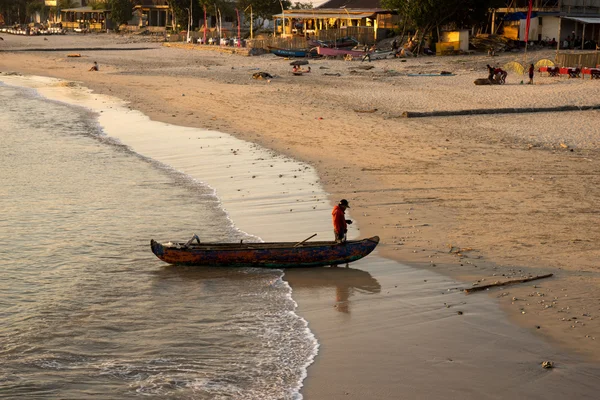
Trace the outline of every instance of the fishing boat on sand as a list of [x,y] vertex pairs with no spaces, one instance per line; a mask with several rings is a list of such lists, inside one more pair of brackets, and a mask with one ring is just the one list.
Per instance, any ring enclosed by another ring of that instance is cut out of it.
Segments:
[[349,37],[343,37],[338,39],[330,40],[325,40],[311,39],[307,41],[309,47],[317,47],[340,48],[351,48],[356,46],[360,43],[355,38],[347,36]]
[[322,56],[327,56],[331,57],[351,55],[353,57],[363,57],[369,53],[367,51],[348,49],[333,48],[321,47],[317,47],[317,53]]
[[151,250],[161,260],[171,264],[180,264],[200,266],[225,267],[254,267],[277,268],[304,267],[315,267],[350,263],[366,256],[372,252],[378,244],[380,239],[376,236],[359,240],[351,240],[340,243],[332,241],[323,241],[307,242],[309,238],[299,242],[245,243],[200,243],[199,237],[195,236],[186,243],[170,243],[162,244],[151,239]]
[[269,46],[267,47],[271,53],[281,57],[310,57],[317,56],[317,52],[311,49],[286,49]]

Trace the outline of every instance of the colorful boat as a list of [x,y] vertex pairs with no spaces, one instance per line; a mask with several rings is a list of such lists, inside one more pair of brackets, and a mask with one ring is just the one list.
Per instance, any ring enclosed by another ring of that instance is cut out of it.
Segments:
[[323,40],[313,39],[306,41],[310,47],[317,47],[340,48],[353,48],[359,44],[358,40],[352,37],[344,37],[334,40]]
[[318,54],[311,49],[285,49],[268,46],[268,48],[271,53],[281,57],[310,57],[315,56]]
[[352,240],[341,243],[337,243],[332,241],[310,242],[238,243],[198,243],[191,243],[191,240],[186,243],[172,243],[164,244],[151,240],[151,250],[161,260],[171,264],[181,264],[201,266],[226,267],[259,267],[272,268],[313,267],[344,264],[359,260],[372,252],[379,242],[379,237],[376,236],[360,240]]
[[359,50],[334,48],[321,47],[317,47],[317,53],[322,56],[328,56],[332,57],[341,56],[351,55],[353,57],[363,57],[369,52]]
[[371,61],[383,59],[392,58],[394,57],[396,52],[391,50],[375,50],[377,51],[372,51],[368,53],[363,57],[363,61],[367,60]]

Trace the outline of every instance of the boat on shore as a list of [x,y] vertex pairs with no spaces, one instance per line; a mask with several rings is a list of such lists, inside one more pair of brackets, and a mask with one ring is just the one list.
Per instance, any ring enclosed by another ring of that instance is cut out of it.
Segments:
[[286,49],[269,46],[267,47],[271,53],[281,57],[310,57],[317,56],[316,50],[308,49]]
[[367,60],[371,61],[383,59],[391,58],[395,57],[396,52],[392,50],[375,50],[377,51],[372,51],[367,53],[363,58],[363,61]]
[[354,38],[349,36],[333,40],[323,40],[313,39],[306,41],[310,47],[316,47],[339,48],[352,48],[358,45],[360,43]]
[[[256,267],[273,268],[314,267],[343,264],[349,263],[360,259],[371,253],[378,244],[380,239],[376,236],[359,240],[351,240],[340,243],[332,241],[299,242],[243,243],[201,243],[195,234],[193,239],[185,243],[172,243],[162,244],[152,239],[151,244],[152,252],[161,260],[171,264],[177,264],[218,267]],[[194,238],[198,243],[192,243]]]
[[333,48],[321,47],[317,47],[317,53],[322,56],[326,56],[333,57],[350,55],[353,57],[365,57],[368,53],[367,51],[348,49]]

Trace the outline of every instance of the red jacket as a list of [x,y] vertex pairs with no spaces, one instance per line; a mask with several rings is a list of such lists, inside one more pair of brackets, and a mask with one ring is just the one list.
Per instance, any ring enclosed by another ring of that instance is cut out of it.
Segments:
[[332,219],[334,230],[337,234],[347,233],[347,226],[345,218],[345,211],[338,205],[333,208],[332,215]]

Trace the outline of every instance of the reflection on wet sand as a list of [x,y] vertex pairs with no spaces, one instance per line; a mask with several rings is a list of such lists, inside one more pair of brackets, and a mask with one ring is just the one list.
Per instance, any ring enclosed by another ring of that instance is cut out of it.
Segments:
[[327,267],[325,268],[297,268],[285,270],[284,280],[288,282],[294,292],[313,289],[322,289],[335,288],[336,310],[345,313],[350,313],[350,298],[355,292],[369,294],[380,293],[381,287],[379,283],[369,272],[357,269],[336,267]]
[[[380,293],[381,287],[379,283],[369,272],[357,269],[338,267],[325,267],[323,268],[300,268],[286,269],[283,279],[288,282],[294,292],[328,289],[334,289],[335,307],[338,312],[350,313],[350,298],[354,293],[373,294]],[[247,281],[258,279],[272,278],[271,284],[279,278],[282,270],[272,269],[246,268],[214,268],[170,265],[153,272],[160,282],[176,279],[187,281],[203,282],[203,290],[214,290],[215,282],[222,279],[229,281]]]

